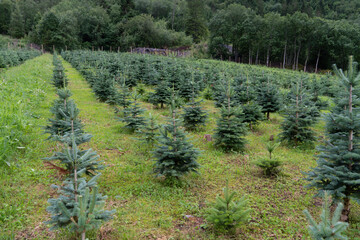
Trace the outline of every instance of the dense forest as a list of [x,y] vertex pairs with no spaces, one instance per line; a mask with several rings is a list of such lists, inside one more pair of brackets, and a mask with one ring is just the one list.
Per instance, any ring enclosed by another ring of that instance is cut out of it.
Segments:
[[32,42],[43,45],[49,50],[54,47],[58,49],[99,48],[107,49],[118,48],[122,51],[127,51],[132,47],[144,47],[165,48],[197,46],[199,57],[209,57],[253,64],[261,64],[308,71],[315,71],[319,69],[328,69],[335,62],[342,67],[346,65],[348,55],[354,55],[357,60],[360,56],[360,19],[360,0],[258,0],[252,1],[244,0],[81,0],[0,0],[0,33],[17,38],[25,38]]

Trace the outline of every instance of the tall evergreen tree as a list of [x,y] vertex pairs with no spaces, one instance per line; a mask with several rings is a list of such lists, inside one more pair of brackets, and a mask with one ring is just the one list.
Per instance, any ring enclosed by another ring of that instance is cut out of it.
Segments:
[[315,139],[314,132],[311,128],[316,121],[316,117],[312,116],[312,112],[318,112],[316,108],[312,102],[308,99],[308,95],[302,87],[299,80],[292,88],[289,99],[290,103],[286,108],[286,115],[284,120],[281,125],[282,132],[280,133],[280,137],[282,141],[287,141],[287,142],[296,146],[302,143],[312,143]]
[[177,119],[176,112],[174,97],[172,97],[170,110],[171,112],[171,118],[168,119],[168,123],[160,130],[160,135],[158,139],[159,144],[154,153],[154,157],[156,161],[154,168],[154,172],[159,176],[164,176],[167,178],[174,178],[178,179],[182,176],[190,172],[196,172],[200,165],[198,164],[196,160],[199,155],[199,151],[190,143],[185,133],[181,130],[179,120]]
[[221,117],[218,119],[216,132],[215,133],[215,145],[227,151],[231,151],[231,150],[243,152],[244,151],[246,142],[244,136],[246,133],[246,127],[243,121],[242,113],[241,108],[231,106],[231,101],[232,101],[231,97],[233,96],[233,91],[229,82],[226,94],[227,98],[225,104],[225,106],[221,108]]
[[0,2],[0,33],[3,34],[8,34],[9,26],[10,20],[11,22],[12,4],[11,0],[4,0]]
[[19,7],[18,2],[16,2],[15,7],[11,14],[11,18],[9,26],[9,32],[12,37],[19,38],[23,37],[25,33],[24,24],[24,19]]
[[344,222],[349,220],[350,206],[350,198],[360,199],[360,131],[360,111],[354,106],[359,106],[360,102],[358,97],[354,94],[354,90],[358,87],[360,79],[360,74],[358,71],[358,64],[350,57],[348,69],[345,73],[334,65],[334,70],[344,88],[344,93],[338,103],[336,108],[331,113],[326,116],[326,133],[328,140],[327,145],[319,147],[320,152],[317,167],[313,168],[307,175],[307,180],[311,182],[307,187],[312,187],[317,189],[321,192],[326,190],[336,199],[344,201],[344,207],[341,218]]
[[199,42],[207,36],[208,32],[208,30],[206,24],[206,20],[204,14],[205,2],[202,0],[187,0],[188,11],[189,15],[187,20],[186,23],[186,33],[192,36],[194,41],[194,42],[198,43]]

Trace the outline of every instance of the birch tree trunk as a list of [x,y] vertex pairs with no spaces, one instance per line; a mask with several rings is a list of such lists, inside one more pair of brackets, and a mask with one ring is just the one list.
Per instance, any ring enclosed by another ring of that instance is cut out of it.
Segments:
[[269,58],[270,50],[270,46],[268,46],[267,50],[266,63],[267,68],[269,65]]
[[296,59],[296,70],[298,70],[299,54],[300,56],[301,46],[301,42],[300,42],[297,54]]
[[286,40],[284,49],[283,62],[283,69],[285,69],[286,59],[286,54],[287,46],[287,42]]
[[320,56],[320,49],[319,49],[317,57],[315,69],[315,73],[317,73],[318,69],[318,65]]

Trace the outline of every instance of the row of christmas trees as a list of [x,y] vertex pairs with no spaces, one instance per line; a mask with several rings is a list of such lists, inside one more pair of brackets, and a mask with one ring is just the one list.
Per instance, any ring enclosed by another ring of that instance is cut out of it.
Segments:
[[[359,126],[357,112],[354,107],[357,106],[357,84],[360,79],[356,64],[351,60],[346,74],[339,70],[334,69],[338,76],[342,79],[342,83],[346,90],[347,95],[340,95],[337,100],[337,106],[329,116],[327,120],[327,132],[329,136],[329,143],[321,149],[322,153],[318,162],[318,167],[313,169],[308,175],[308,179],[311,183],[310,187],[316,187],[321,191],[325,190],[329,191],[335,199],[344,200],[342,219],[347,220],[350,209],[350,197],[359,198],[358,193],[359,185],[358,180],[360,175],[358,145],[358,132]],[[314,106],[314,101],[310,101],[303,87],[303,83],[300,79],[293,87],[288,97],[290,103],[286,111],[286,117],[282,125],[283,131],[280,138],[297,144],[315,139],[311,127],[315,122],[319,112]],[[241,112],[233,102],[235,98],[230,84],[225,85],[221,113],[221,117],[218,122],[218,128],[215,135],[216,144],[227,150],[242,150],[245,144],[244,137],[244,123]],[[168,127],[164,127],[162,135],[163,143],[160,139],[160,148],[154,152],[158,161],[155,168],[161,175],[178,177],[190,171],[196,171],[196,159],[197,153],[191,148],[180,149],[194,156],[193,160],[188,161],[185,168],[173,171],[170,166],[180,167],[175,163],[183,161],[179,158],[169,158],[173,156],[176,144],[178,130],[176,118],[176,102],[174,97],[169,103],[169,99],[163,103],[171,105],[172,117],[169,121]],[[263,86],[267,91],[263,91],[264,103],[268,103],[269,109],[274,108],[272,99],[276,96],[276,86],[266,82]],[[123,111],[124,120],[131,115],[131,110]],[[128,123],[134,126],[133,122],[138,120],[128,118]],[[159,84],[157,88],[166,89],[164,84]],[[136,100],[130,104],[137,105]],[[124,89],[129,88],[124,84]],[[268,110],[267,115],[272,111]],[[249,91],[245,84],[245,89]],[[330,226],[330,230],[335,229]]]
[[[119,75],[126,74],[128,85],[134,86],[139,83],[153,86],[158,85],[165,79],[169,79],[177,85],[190,79],[193,73],[195,81],[200,84],[201,91],[205,86],[213,85],[223,77],[222,73],[226,72],[226,77],[231,79],[240,76],[247,75],[247,78],[252,79],[260,78],[264,76],[269,77],[271,82],[284,89],[289,89],[294,82],[303,74],[296,71],[284,71],[266,68],[262,68],[246,65],[242,65],[225,62],[211,61],[203,59],[199,60],[188,58],[175,58],[150,55],[120,53],[96,52],[80,50],[78,51],[68,51],[62,52],[63,57],[67,60],[72,63],[74,67],[81,71],[85,65],[93,69],[100,69],[107,70],[112,78],[118,79]],[[315,85],[322,87],[318,89],[321,95],[328,96],[333,96],[337,91],[333,84],[335,79],[330,74],[326,75],[315,75],[304,74],[315,81],[304,82],[304,86]]]
[[1,50],[0,48],[0,68],[5,68],[15,66],[21,64],[27,60],[34,58],[42,54],[40,53],[42,52],[35,50],[28,50],[24,49],[14,50]]
[[78,238],[85,240],[87,231],[94,229],[99,228],[102,222],[111,219],[115,211],[110,211],[104,210],[106,196],[102,196],[98,191],[97,181],[101,174],[100,172],[105,167],[96,152],[91,149],[83,150],[78,146],[91,140],[92,136],[83,130],[84,126],[78,118],[79,112],[74,100],[70,99],[72,93],[66,88],[68,83],[61,61],[55,53],[53,62],[54,66],[53,79],[53,83],[58,89],[58,98],[51,109],[53,117],[45,128],[45,132],[50,134],[49,140],[57,141],[63,148],[63,152],[56,152],[50,157],[44,159],[47,166],[60,172],[65,179],[62,185],[53,185],[52,187],[58,190],[59,196],[48,200],[50,206],[46,209],[51,215],[51,219],[45,223],[51,225],[51,229],[63,228],[70,226],[72,230]]

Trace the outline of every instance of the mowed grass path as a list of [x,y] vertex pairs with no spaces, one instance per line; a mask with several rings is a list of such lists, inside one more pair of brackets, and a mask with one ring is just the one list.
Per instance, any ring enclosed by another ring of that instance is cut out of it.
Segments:
[[[0,118],[5,117],[12,117],[13,123],[9,122],[9,126],[0,126],[1,127],[11,128],[22,133],[21,138],[26,140],[19,143],[19,147],[9,161],[11,163],[11,167],[2,166],[0,170],[0,239],[25,239],[38,238],[40,232],[45,232],[50,238],[56,236],[52,233],[48,233],[47,229],[42,222],[48,219],[48,215],[45,210],[47,206],[47,200],[54,192],[50,190],[50,185],[54,182],[53,173],[45,168],[41,159],[51,154],[54,149],[54,144],[44,140],[48,137],[43,134],[42,126],[46,125],[47,119],[51,117],[50,110],[53,101],[56,97],[55,88],[51,85],[52,69],[52,55],[46,54],[27,61],[21,65],[4,70],[0,75],[0,94],[6,94],[0,97],[4,100],[0,104],[5,104],[0,106]],[[6,112],[1,112],[3,108]]]
[[[244,154],[226,154],[213,148],[212,143],[206,142],[203,137],[204,134],[212,134],[216,124],[216,119],[218,112],[211,101],[205,101],[204,106],[209,112],[209,120],[207,126],[200,132],[190,134],[190,138],[195,146],[203,151],[198,161],[203,166],[200,170],[200,175],[192,174],[185,177],[185,184],[181,186],[168,186],[160,179],[156,179],[152,173],[153,160],[149,149],[138,143],[137,135],[127,133],[122,128],[123,124],[116,119],[113,107],[97,101],[89,86],[80,74],[68,64],[64,62],[70,82],[69,87],[74,94],[74,98],[81,111],[80,117],[85,124],[85,129],[94,136],[91,142],[86,146],[97,150],[101,157],[108,165],[99,182],[102,192],[109,196],[108,208],[115,208],[117,212],[114,220],[104,226],[98,235],[113,239],[301,239],[310,239],[307,230],[307,223],[302,211],[306,208],[318,216],[322,199],[313,199],[314,192],[303,188],[307,184],[301,173],[316,165],[315,150],[302,150],[289,148],[282,146],[275,152],[276,156],[284,160],[284,176],[274,179],[263,178],[260,171],[254,164],[255,160],[267,154],[264,144],[268,141],[271,134],[275,136],[279,133],[280,115],[274,114],[271,121],[264,121],[257,128],[255,132],[250,132],[247,137],[248,147]],[[217,194],[222,194],[222,189],[225,185],[228,179],[230,188],[238,192],[238,196],[246,194],[250,200],[252,211],[250,223],[237,231],[236,235],[216,235],[211,229],[203,230],[201,227],[204,222],[203,217],[209,202],[213,202]],[[149,103],[143,103],[143,107],[157,117],[159,122],[163,123],[168,113],[168,109],[154,109]],[[318,135],[322,135],[323,124],[321,121],[316,127]],[[353,213],[354,217],[360,210],[355,207]],[[358,230],[354,229],[355,236]]]

